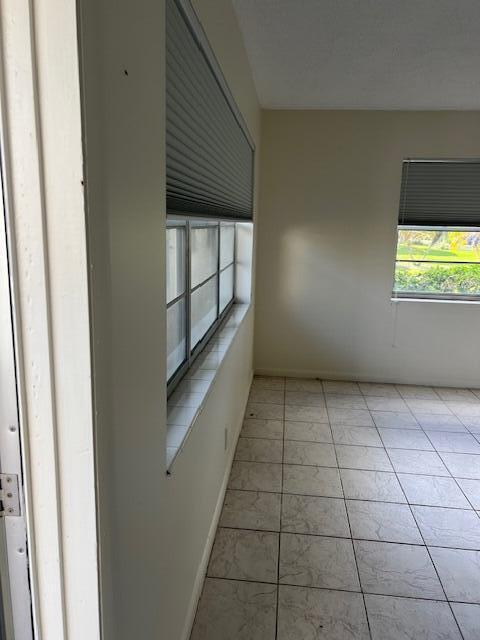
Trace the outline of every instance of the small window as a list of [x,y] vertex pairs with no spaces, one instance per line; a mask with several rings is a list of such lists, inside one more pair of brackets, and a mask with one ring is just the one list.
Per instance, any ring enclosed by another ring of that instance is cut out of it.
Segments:
[[181,220],[177,221],[169,220],[167,227],[166,247],[167,263],[167,284],[166,288],[167,304],[167,366],[168,392],[171,393],[201,351],[232,305],[234,300],[235,260],[235,243],[236,225],[232,223]]
[[398,236],[395,275],[394,294],[401,297],[454,298],[480,298],[480,228],[465,230],[440,227],[400,227],[398,229]]
[[393,297],[444,299],[480,299],[480,160],[474,159],[438,160],[410,159],[403,162]]

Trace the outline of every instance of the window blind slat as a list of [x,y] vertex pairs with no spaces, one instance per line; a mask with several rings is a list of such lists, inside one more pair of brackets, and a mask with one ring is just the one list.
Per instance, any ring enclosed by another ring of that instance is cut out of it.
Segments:
[[480,160],[447,160],[443,161],[411,160],[405,160],[403,164],[399,216],[399,224],[404,225],[433,226],[480,226]]
[[166,107],[166,176],[167,212],[245,220],[252,220],[253,198],[253,150],[206,57],[191,29],[182,10],[175,0],[167,0]]

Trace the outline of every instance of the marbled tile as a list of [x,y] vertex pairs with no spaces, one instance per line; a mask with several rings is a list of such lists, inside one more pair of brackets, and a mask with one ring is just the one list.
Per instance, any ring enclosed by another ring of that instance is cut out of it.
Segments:
[[453,402],[447,402],[446,404],[451,411],[458,417],[471,417],[480,416],[480,403],[478,400],[477,403]]
[[281,377],[259,376],[255,376],[253,379],[251,388],[260,390],[261,389],[278,390],[283,391],[285,387],[285,379]]
[[200,407],[205,396],[205,392],[195,392],[188,390],[181,385],[176,389],[176,390],[171,396],[168,400],[168,407],[185,407],[196,408]]
[[295,391],[317,393],[323,393],[323,385],[321,380],[317,379],[286,378],[286,391]]
[[181,445],[186,437],[189,431],[189,427],[187,426],[167,425],[166,444],[168,448],[173,448],[177,451]]
[[334,468],[317,467],[283,464],[283,492],[302,495],[307,495],[342,498],[343,494],[340,477],[339,470]]
[[243,423],[243,427],[241,433],[241,437],[256,438],[276,439],[280,440],[283,439],[283,421],[279,420],[246,419]]
[[476,434],[480,434],[480,417],[476,417],[475,416],[471,417],[462,417],[461,421],[463,425],[465,425],[470,432]]
[[440,453],[441,457],[446,466],[454,477],[472,479],[480,479],[480,455],[455,453]]
[[407,412],[409,411],[408,407],[406,403],[403,399],[399,398],[370,397],[367,397],[366,401],[369,410],[381,411],[400,412]]
[[278,566],[278,534],[248,530],[219,528],[217,531],[211,555],[207,573],[209,577],[269,582],[276,582]]
[[329,424],[304,422],[286,421],[285,424],[285,439],[290,440],[297,440],[307,442],[309,441],[314,442],[332,443],[332,436]]
[[323,386],[325,393],[337,393],[352,394],[361,395],[360,388],[356,382],[339,381],[329,380],[323,380]]
[[328,413],[331,423],[334,424],[349,426],[374,426],[374,424],[369,411],[360,409],[345,409],[329,408]]
[[275,585],[262,584],[249,582],[206,578],[198,607],[190,640],[275,640],[277,589]]
[[443,600],[445,596],[426,548],[419,546],[381,542],[355,541],[355,552],[362,588],[367,593],[436,599]]
[[281,530],[285,532],[342,537],[349,537],[350,535],[344,499],[284,494],[282,504]]
[[198,407],[174,407],[168,408],[167,417],[167,425],[184,426],[189,427],[194,419],[198,411]]
[[475,511],[423,506],[412,506],[412,510],[423,536],[425,544],[435,546],[480,550],[480,520]]
[[387,454],[383,448],[373,447],[342,445],[335,445],[339,467],[350,469],[361,469],[379,471],[393,471],[392,466],[389,461]]
[[326,397],[326,403],[328,408],[355,409],[367,409],[367,405],[362,395],[354,395],[338,393],[327,393],[325,397]]
[[453,478],[428,476],[422,475],[398,474],[398,478],[410,504],[415,504],[429,506],[438,506],[456,508],[469,508],[469,504],[465,497]]
[[281,492],[282,484],[282,464],[263,463],[234,461],[232,467],[227,488],[241,490],[276,492]]
[[207,380],[199,380],[184,378],[184,379],[179,387],[188,392],[201,393],[205,393],[209,390],[210,386],[210,382]]
[[216,375],[216,370],[201,369],[194,366],[188,372],[185,379],[188,380],[198,380],[212,382]]
[[313,406],[287,405],[285,406],[285,420],[292,421],[317,422],[322,423],[328,422],[327,408],[318,406]]
[[431,443],[425,434],[421,431],[410,429],[390,429],[380,428],[379,431],[381,438],[385,447],[390,448],[408,449],[433,451],[434,449]]
[[480,551],[452,549],[430,547],[430,553],[446,593],[449,600],[470,603],[480,603]]
[[316,536],[282,533],[280,549],[280,583],[294,585],[338,589],[350,591],[360,591],[352,544],[351,540]]
[[396,412],[372,411],[371,414],[375,423],[378,428],[392,428],[413,429],[420,430],[421,428],[413,414],[406,412]]
[[401,473],[408,473],[438,476],[448,476],[450,475],[437,452],[431,451],[408,450],[402,449],[389,449],[388,453],[393,466],[396,472]]
[[287,391],[285,395],[285,404],[293,406],[302,406],[321,407],[325,407],[325,398],[322,392],[317,393],[304,391]]
[[475,510],[476,509],[480,510],[480,480],[464,479],[458,478],[457,482],[460,487]]
[[463,636],[463,640],[478,640],[480,637],[480,605],[476,604],[452,603],[451,606]]
[[396,387],[402,397],[406,399],[417,399],[438,400],[439,398],[434,389],[430,387],[414,385],[400,384],[401,385],[396,385]]
[[429,601],[418,599],[376,595],[365,595],[365,602],[372,636],[372,640],[462,640],[455,621],[449,606],[446,602]]
[[223,507],[219,523],[220,527],[262,530],[273,531],[279,531],[280,527],[281,499],[281,494],[262,492],[227,490]]
[[333,439],[336,444],[355,445],[360,445],[376,447],[383,447],[382,443],[376,429],[372,427],[357,427],[337,425],[333,425],[332,428]]
[[284,403],[284,393],[282,390],[256,389],[252,388],[250,392],[248,403],[265,403],[283,405]]
[[466,433],[466,430],[464,426],[458,418],[452,414],[451,415],[419,414],[417,417],[418,422],[423,429],[431,431],[461,432]]
[[371,471],[342,469],[340,470],[345,498],[354,499],[401,503],[405,503],[406,500],[399,483],[394,473]]
[[275,440],[258,438],[249,438],[239,437],[234,459],[240,461],[263,462],[278,463],[282,463],[283,447],[283,441],[279,440]]
[[414,544],[423,544],[422,538],[408,505],[379,502],[352,500],[347,500],[347,510],[353,538],[368,540]]
[[336,467],[337,465],[335,453],[333,445],[329,444],[312,442],[285,441],[284,446],[284,462],[287,464],[312,465],[319,466]]
[[397,390],[393,384],[374,383],[370,383],[359,383],[359,387],[364,396],[390,397],[395,398],[401,397]]
[[474,402],[478,403],[479,400],[472,391],[462,388],[456,388],[440,387],[435,389],[436,392],[442,401],[447,401]]
[[441,415],[452,413],[447,404],[440,400],[409,399],[406,402],[410,410],[417,416],[422,414]]
[[439,453],[440,452],[467,453],[480,454],[480,444],[471,434],[465,433],[433,432],[427,432],[427,435]]
[[250,403],[246,405],[245,418],[277,420],[283,420],[284,416],[284,407],[281,405],[266,403]]
[[363,599],[361,594],[338,591],[326,590],[280,585],[279,589],[278,620],[278,640],[370,640]]

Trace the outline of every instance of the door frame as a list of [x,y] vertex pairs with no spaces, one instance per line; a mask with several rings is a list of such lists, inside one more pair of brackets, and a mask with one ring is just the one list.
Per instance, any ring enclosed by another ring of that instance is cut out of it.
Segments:
[[35,640],[96,640],[100,639],[94,442],[92,404],[87,249],[86,245],[80,91],[77,34],[77,8],[75,0],[0,0],[0,107],[2,152],[16,369],[25,487],[25,502]]

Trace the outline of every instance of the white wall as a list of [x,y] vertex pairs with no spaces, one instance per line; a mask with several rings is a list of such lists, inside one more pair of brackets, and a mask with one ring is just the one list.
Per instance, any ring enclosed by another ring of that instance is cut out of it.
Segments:
[[[252,370],[253,312],[247,315],[206,404],[174,467],[173,474],[167,478],[165,466],[165,262],[164,67],[164,2],[160,0],[82,0],[81,5],[88,212],[87,216],[91,275],[90,289],[92,314],[101,576],[104,640],[141,639],[176,640],[187,637],[202,579],[211,528],[241,422]],[[232,90],[256,140],[259,133],[259,109],[238,27],[229,1],[197,0],[195,5]],[[224,427],[230,430],[229,450],[224,451]]]
[[258,238],[255,338],[255,368],[261,372],[359,379],[480,386],[480,304],[420,302],[391,303],[401,169],[401,160],[406,157],[456,157],[480,155],[480,112],[263,111],[260,211]]

